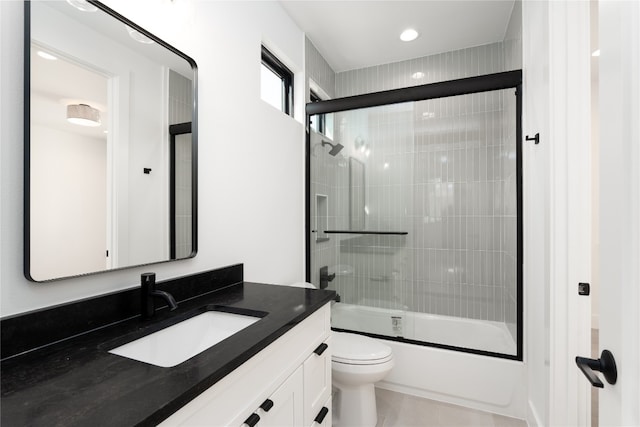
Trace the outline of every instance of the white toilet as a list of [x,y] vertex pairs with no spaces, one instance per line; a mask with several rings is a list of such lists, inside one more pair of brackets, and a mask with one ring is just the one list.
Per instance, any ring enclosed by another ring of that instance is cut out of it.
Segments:
[[366,336],[339,332],[332,332],[332,382],[337,392],[333,401],[333,425],[337,427],[366,426],[374,427],[377,422],[377,416],[374,383],[380,381],[390,372],[394,365],[392,350],[389,346]]
[[[334,427],[374,427],[377,422],[377,415],[374,383],[380,381],[390,372],[394,365],[392,349],[388,346],[372,338],[361,335],[333,331],[331,336],[332,368],[332,384],[335,389],[332,411],[332,423]],[[291,285],[297,287],[316,288],[313,284],[306,282],[300,282]]]

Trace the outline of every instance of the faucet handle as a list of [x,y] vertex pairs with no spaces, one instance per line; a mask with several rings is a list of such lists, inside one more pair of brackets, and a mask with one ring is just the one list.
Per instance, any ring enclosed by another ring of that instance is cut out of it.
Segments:
[[141,284],[146,285],[153,287],[155,284],[156,275],[152,272],[147,272],[149,273],[145,273],[141,274]]

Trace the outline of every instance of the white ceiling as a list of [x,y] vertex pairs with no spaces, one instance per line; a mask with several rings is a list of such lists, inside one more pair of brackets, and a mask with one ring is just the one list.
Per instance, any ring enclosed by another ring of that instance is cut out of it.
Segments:
[[[378,1],[362,0],[345,1],[319,0],[303,1],[281,0],[282,6],[317,48],[335,72],[339,72],[409,59],[496,42],[503,40],[515,0],[438,0],[404,1],[394,0]],[[414,42],[402,42],[399,38],[400,33],[410,26],[421,34]]]

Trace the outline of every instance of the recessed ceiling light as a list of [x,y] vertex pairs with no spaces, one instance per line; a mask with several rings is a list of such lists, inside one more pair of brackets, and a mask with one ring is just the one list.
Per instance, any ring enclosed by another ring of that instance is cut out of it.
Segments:
[[411,28],[405,30],[401,33],[400,38],[401,40],[406,42],[415,40],[418,36],[419,35],[417,31]]
[[593,57],[599,57],[600,55],[600,49],[596,49],[598,50],[595,50],[592,54]]
[[83,12],[96,12],[98,9],[95,5],[91,4],[85,0],[67,0],[67,3],[79,10]]
[[420,79],[424,77],[425,77],[425,73],[418,71],[420,72],[417,72],[413,73],[411,77],[414,79]]
[[55,56],[49,53],[42,51],[37,51],[37,55],[41,57],[42,58],[49,60],[56,60],[59,59]]
[[140,32],[129,26],[125,24],[125,26],[131,38],[138,42],[145,44],[151,44],[155,42]]

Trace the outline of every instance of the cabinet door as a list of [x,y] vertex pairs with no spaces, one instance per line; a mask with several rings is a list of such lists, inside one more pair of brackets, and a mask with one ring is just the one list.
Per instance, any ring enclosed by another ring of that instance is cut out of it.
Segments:
[[330,337],[308,357],[304,363],[304,426],[310,426],[323,407],[323,406],[331,394],[331,358]]
[[303,368],[301,365],[272,395],[269,399],[273,402],[272,407],[267,411],[260,409],[257,412],[261,419],[258,425],[260,427],[298,427],[302,425],[303,415],[303,410],[302,406],[303,402]]

